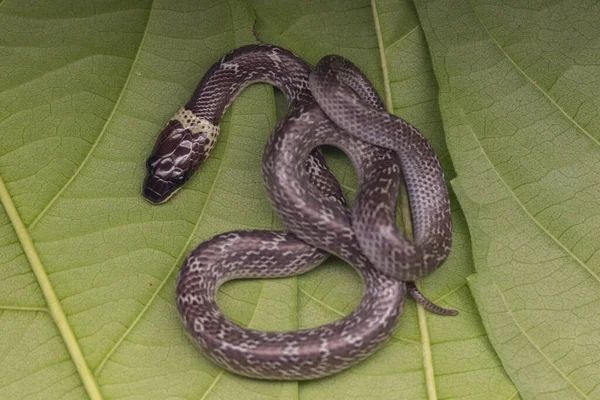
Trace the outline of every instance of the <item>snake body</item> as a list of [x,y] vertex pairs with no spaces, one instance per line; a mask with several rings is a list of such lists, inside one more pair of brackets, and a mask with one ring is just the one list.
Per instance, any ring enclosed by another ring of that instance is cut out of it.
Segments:
[[[387,251],[381,240],[393,241],[392,235],[401,235],[393,223],[399,183],[404,165],[397,147],[386,148],[373,146],[372,130],[363,138],[355,138],[356,132],[344,132],[333,123],[335,110],[321,108],[312,95],[322,88],[322,81],[310,79],[311,69],[304,61],[285,49],[268,45],[251,45],[236,49],[215,63],[204,76],[190,100],[169,122],[163,130],[147,163],[148,172],[143,191],[145,197],[156,204],[166,201],[190,178],[211,150],[218,134],[218,124],[224,112],[243,88],[254,82],[266,82],[281,88],[291,106],[287,117],[277,125],[267,144],[263,161],[263,174],[268,194],[277,212],[292,232],[262,231],[238,231],[221,234],[199,245],[184,261],[177,281],[177,305],[189,338],[215,363],[235,373],[258,378],[292,380],[317,378],[332,374],[353,365],[371,354],[389,339],[398,323],[407,289],[404,281],[422,277],[442,262],[445,257],[439,249],[449,248],[449,237],[435,241],[438,230],[449,235],[449,212],[431,217],[443,199],[430,208],[430,195],[448,198],[445,185],[434,193],[427,193],[420,185],[435,177],[425,177],[412,186],[412,193],[419,193],[415,203],[411,200],[411,209],[417,212],[417,241],[400,240],[394,256],[401,261],[409,256],[414,258],[394,265],[380,256],[371,258],[369,254]],[[215,301],[219,285],[231,279],[281,277],[301,274],[319,265],[331,253],[351,263],[364,281],[364,293],[361,303],[352,313],[330,324],[296,331],[268,332],[244,328],[225,318]],[[358,170],[360,179],[359,193],[351,211],[347,209],[339,184],[328,168],[321,152],[315,147],[322,144],[332,144],[345,150]],[[375,109],[386,115],[379,97],[361,73],[343,71],[350,79],[343,84],[349,84],[362,101],[361,106]],[[414,284],[408,283],[409,292],[430,310],[444,314],[451,313],[432,304],[419,293]],[[397,126],[386,126],[383,135],[394,135]],[[434,158],[427,165],[440,166],[432,151],[424,155]],[[441,169],[425,170],[426,174],[441,174]],[[408,162],[408,173],[422,174],[410,169],[416,166]],[[415,254],[421,254],[422,263],[417,262]]]

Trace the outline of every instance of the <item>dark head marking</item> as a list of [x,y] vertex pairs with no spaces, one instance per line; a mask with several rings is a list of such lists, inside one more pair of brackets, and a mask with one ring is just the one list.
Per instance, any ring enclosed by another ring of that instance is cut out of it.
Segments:
[[171,120],[163,130],[151,156],[146,161],[147,174],[143,187],[143,196],[152,203],[157,204],[164,203],[180,188],[184,185],[203,160],[200,160],[200,154],[192,148],[192,134],[176,120]]

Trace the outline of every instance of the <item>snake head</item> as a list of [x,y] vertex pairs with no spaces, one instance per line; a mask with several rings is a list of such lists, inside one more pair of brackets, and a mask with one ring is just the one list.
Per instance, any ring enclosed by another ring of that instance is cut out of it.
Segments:
[[207,120],[199,117],[190,110],[182,108],[167,124],[160,134],[152,154],[146,162],[147,173],[143,188],[143,196],[152,203],[159,204],[166,202],[184,185],[207,158],[214,145],[219,134],[219,127]]
[[147,174],[143,186],[143,196],[153,204],[161,204],[170,199],[189,179],[206,157],[202,152],[202,140],[198,140],[190,130],[185,128],[179,121],[172,119],[162,131],[151,156],[146,161]]

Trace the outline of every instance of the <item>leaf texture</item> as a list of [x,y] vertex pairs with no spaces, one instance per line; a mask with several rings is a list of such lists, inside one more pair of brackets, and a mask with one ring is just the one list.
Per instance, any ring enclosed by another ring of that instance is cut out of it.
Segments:
[[594,2],[532,2],[525,8],[521,2],[463,1],[419,1],[417,7],[427,36],[440,89],[440,102],[448,145],[458,176],[453,182],[472,234],[476,274],[469,282],[490,339],[509,375],[524,398],[600,398],[600,354],[597,350],[600,339],[598,238],[598,166],[600,162],[598,114],[600,63],[599,38],[600,7]]
[[[263,191],[260,168],[263,146],[277,118],[277,97],[268,85],[256,85],[246,90],[223,118],[221,140],[207,163],[172,201],[159,207],[148,205],[140,196],[145,160],[161,127],[191,94],[200,77],[222,54],[236,47],[259,40],[285,46],[314,64],[323,55],[334,53],[349,57],[368,75],[393,112],[415,124],[432,140],[449,178],[454,176],[438,108],[438,91],[424,35],[412,3],[405,1],[289,2],[187,1],[51,2],[3,0],[0,11],[0,175],[33,244],[56,297],[59,315],[42,291],[8,215],[0,208],[0,331],[4,340],[0,345],[0,398],[79,399],[89,397],[140,399],[191,398],[311,399],[330,398],[398,399],[443,398],[503,399],[520,397],[486,335],[466,279],[474,273],[468,226],[457,202],[453,201],[454,247],[448,263],[420,284],[427,297],[462,312],[456,319],[420,313],[410,300],[394,338],[380,351],[352,369],[329,378],[306,382],[267,382],[241,378],[221,370],[202,357],[185,336],[174,305],[174,279],[182,260],[197,244],[218,233],[239,228],[282,229]],[[288,279],[230,282],[219,291],[219,303],[235,322],[258,329],[298,329],[326,323],[350,312],[360,301],[362,283],[350,267],[335,259],[305,275]],[[356,175],[346,157],[332,149],[326,156],[350,198],[356,189]],[[88,378],[76,368],[72,350],[76,344],[92,374]],[[70,342],[55,322],[62,313],[76,338]],[[470,284],[481,311],[479,286]],[[87,388],[96,386],[100,397]]]

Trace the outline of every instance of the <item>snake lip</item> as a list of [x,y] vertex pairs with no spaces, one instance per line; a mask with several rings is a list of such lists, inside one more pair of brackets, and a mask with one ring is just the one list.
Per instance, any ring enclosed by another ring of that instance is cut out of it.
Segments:
[[172,185],[152,175],[148,175],[144,183],[142,190],[142,194],[145,199],[151,203],[156,205],[161,204],[169,200],[174,192]]
[[165,201],[162,196],[161,196],[156,193],[151,189],[145,186],[144,185],[142,192],[144,198],[152,204],[160,204]]

